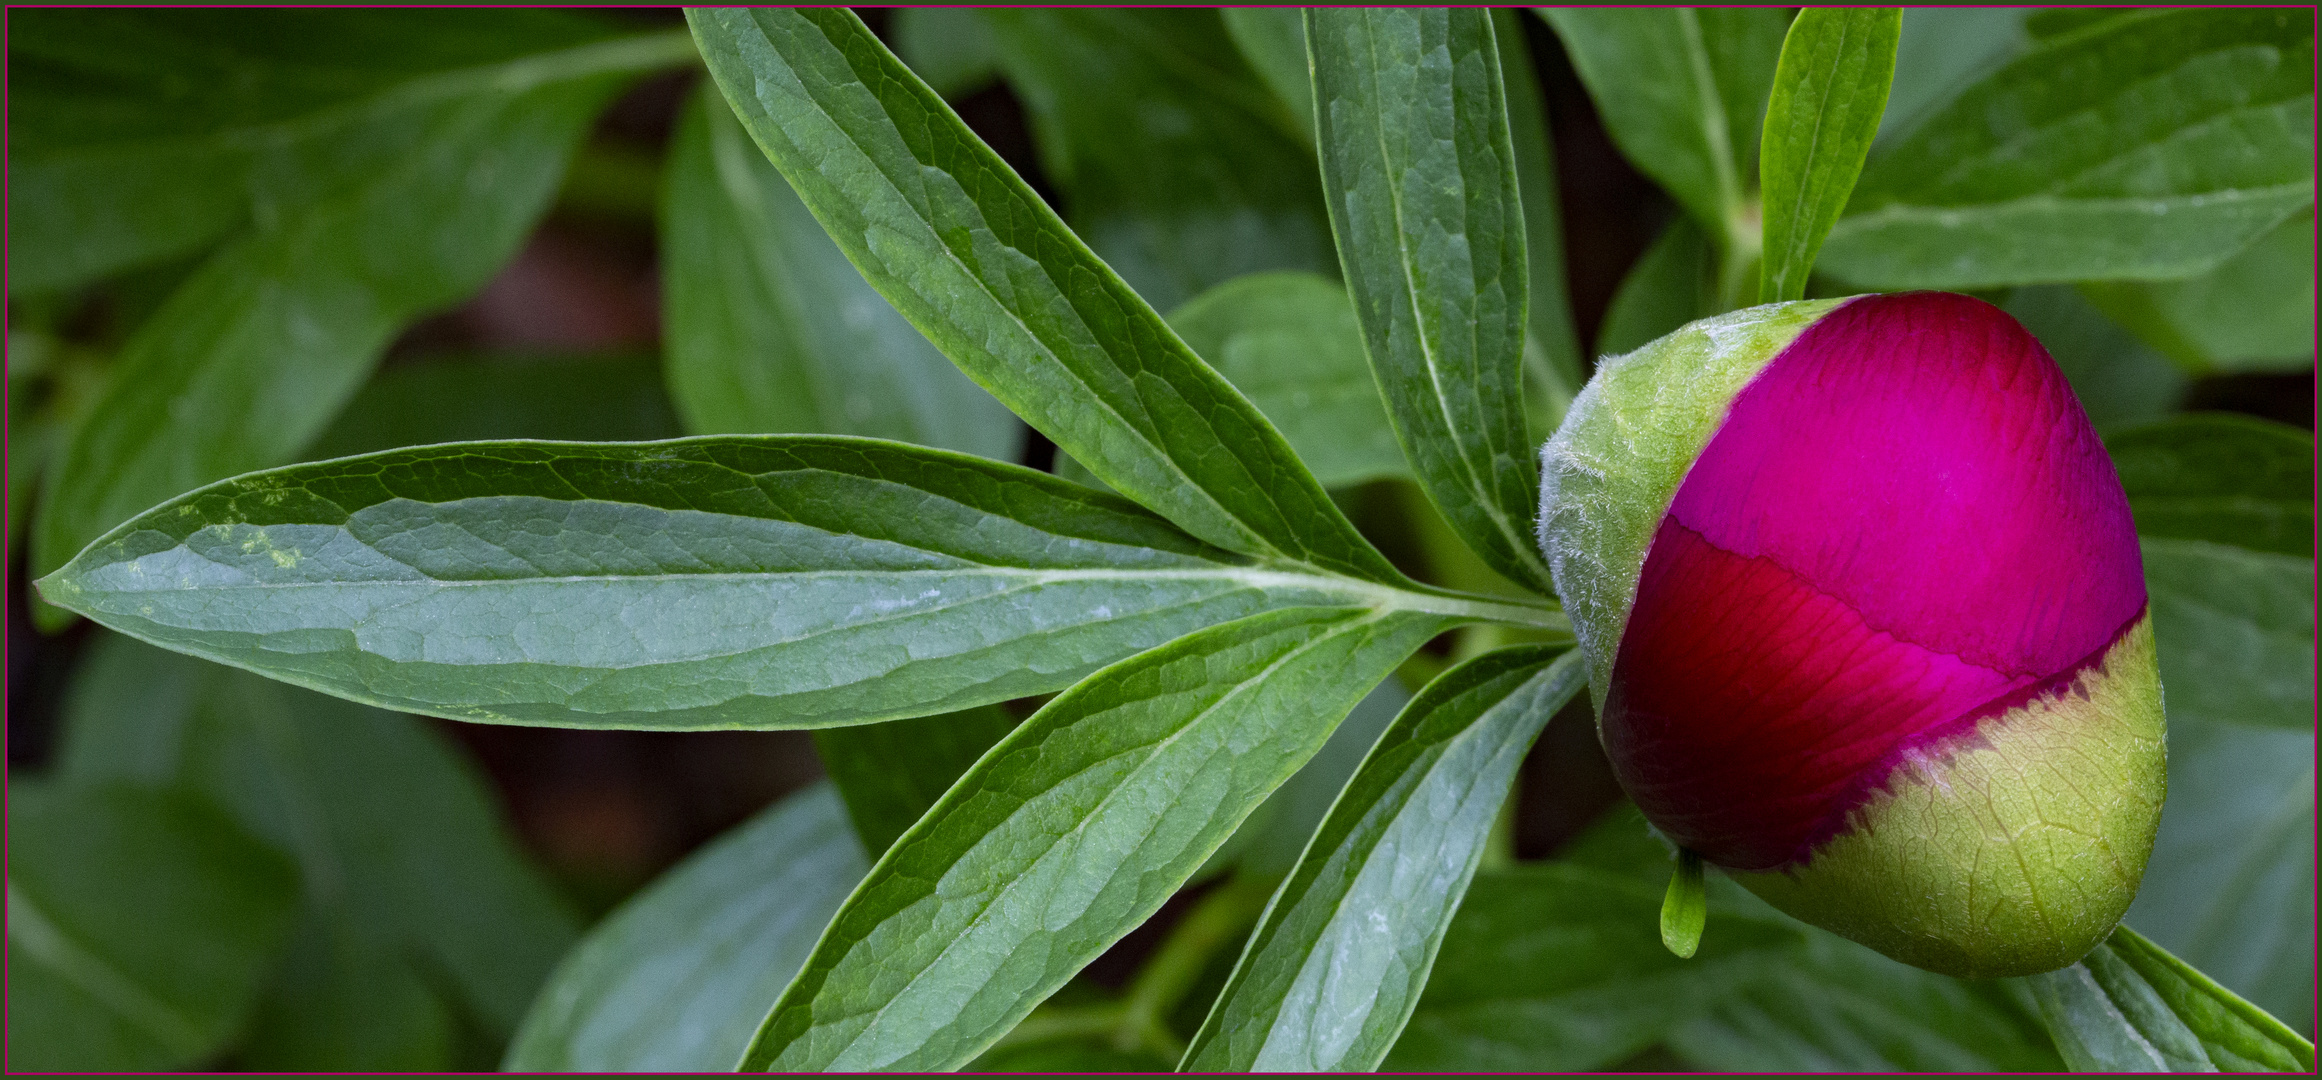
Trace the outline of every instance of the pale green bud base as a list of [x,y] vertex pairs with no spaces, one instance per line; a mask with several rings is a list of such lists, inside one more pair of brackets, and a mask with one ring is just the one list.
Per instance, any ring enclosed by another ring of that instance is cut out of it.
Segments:
[[2164,720],[2150,615],[2143,617],[2070,687],[1982,722],[1974,733],[1903,763],[1883,791],[1851,816],[1849,830],[1821,846],[1802,869],[1728,875],[1783,911],[1915,966],[1959,977],[2019,976],[2054,970],[2075,962],[2111,933],[2135,896],[2155,837],[2165,785]]

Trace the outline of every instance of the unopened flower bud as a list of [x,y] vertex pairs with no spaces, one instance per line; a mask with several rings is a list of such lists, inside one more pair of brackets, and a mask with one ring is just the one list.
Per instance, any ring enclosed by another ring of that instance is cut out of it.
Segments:
[[2152,846],[2165,784],[2161,696],[2140,557],[2127,502],[2113,466],[2056,363],[2022,327],[1999,309],[1965,296],[1922,293],[1768,305],[1698,322],[1602,367],[1545,451],[1541,543],[1589,663],[1602,740],[1622,785],[1658,830],[1783,910],[1920,967],[1970,977],[2024,975],[2069,965],[2109,934],[2135,895]]

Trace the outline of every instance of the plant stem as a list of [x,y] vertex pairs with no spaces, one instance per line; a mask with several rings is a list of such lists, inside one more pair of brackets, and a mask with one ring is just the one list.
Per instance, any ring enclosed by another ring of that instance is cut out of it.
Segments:
[[1113,1031],[1115,1046],[1124,1051],[1144,1048],[1174,1060],[1184,1054],[1185,1041],[1168,1028],[1167,1019],[1193,987],[1220,948],[1239,943],[1256,923],[1279,882],[1273,876],[1239,874],[1201,898],[1141,969],[1129,988],[1125,1009]]

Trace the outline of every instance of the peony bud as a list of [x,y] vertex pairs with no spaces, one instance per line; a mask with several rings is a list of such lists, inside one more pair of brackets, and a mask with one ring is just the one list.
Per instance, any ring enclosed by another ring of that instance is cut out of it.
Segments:
[[2139,552],[2126,499],[2111,463],[2055,362],[2017,322],[1991,305],[1959,295],[1921,293],[1769,305],[1697,322],[1601,368],[1545,450],[1541,544],[1589,661],[1600,736],[1623,786],[1659,831],[1785,911],[1923,968],[1969,977],[2030,974],[2069,965],[2109,934],[2134,896],[2153,843],[2165,783],[2161,697]]

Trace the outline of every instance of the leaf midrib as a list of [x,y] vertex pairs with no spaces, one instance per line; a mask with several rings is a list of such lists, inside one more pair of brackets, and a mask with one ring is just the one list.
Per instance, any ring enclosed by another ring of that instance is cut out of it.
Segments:
[[[1296,659],[1346,634],[1378,624],[1388,616],[1385,612],[1375,612],[1363,617],[1349,620],[1327,627],[1310,639],[1295,646],[1257,672],[1242,680],[1215,701],[1207,705],[1160,740],[1152,744],[1139,763],[1131,771],[1132,776],[1200,726],[1205,719],[1253,687],[1260,686],[1275,673]],[[1094,820],[1101,816],[1129,785],[1124,780],[1102,796],[1096,805],[1067,831],[1058,835],[1041,848],[1039,854],[1026,861],[1027,866],[1036,864],[1069,841],[1075,841],[1083,835]],[[994,891],[962,930],[954,934],[937,954],[921,967],[922,972],[935,967],[970,938],[983,923],[991,908],[1016,888],[1018,881],[1010,881]],[[902,998],[902,990],[888,996],[885,1002],[868,1014],[870,1021],[847,1041],[843,1050],[831,1056],[835,1060],[860,1042],[862,1038]],[[1073,727],[1114,710],[1107,709],[1102,712],[1085,715],[1074,721]],[[1147,827],[1146,837],[1160,824],[1157,816]],[[1244,818],[1264,800],[1251,800]],[[1102,760],[1112,760],[1132,751],[1124,750]],[[897,845],[880,861],[884,864],[901,845]],[[850,1019],[867,1014],[854,1012],[843,1019]],[[891,1062],[873,1063],[873,1068],[884,1067]],[[927,1042],[923,1041],[914,1050],[925,1047]],[[942,1030],[949,1030],[953,1025],[946,1023]],[[917,985],[919,980],[915,977],[910,985]],[[1040,931],[1053,937],[1053,931]],[[1107,881],[1117,880],[1117,873]],[[1053,790],[1057,785],[1053,784],[1046,790]]]

